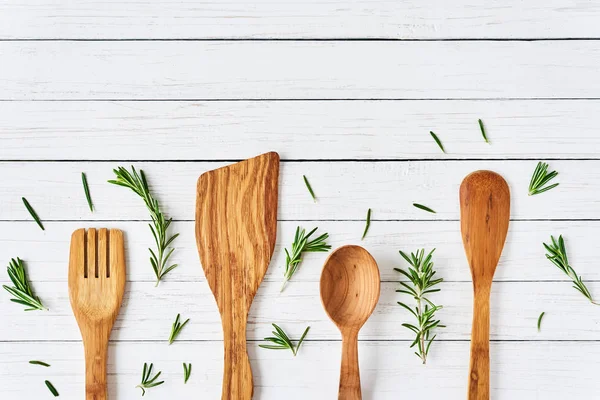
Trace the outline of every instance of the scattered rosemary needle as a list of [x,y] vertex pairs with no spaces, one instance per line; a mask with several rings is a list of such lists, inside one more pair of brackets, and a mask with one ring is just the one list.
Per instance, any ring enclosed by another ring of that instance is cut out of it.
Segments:
[[440,324],[440,320],[435,319],[435,313],[443,307],[437,306],[426,297],[428,294],[441,291],[439,288],[433,288],[444,280],[442,278],[434,279],[436,272],[433,268],[432,255],[436,249],[434,249],[425,256],[425,249],[421,249],[413,253],[409,256],[400,250],[400,254],[411,266],[406,270],[395,268],[393,269],[405,276],[410,282],[400,282],[402,288],[395,291],[397,292],[407,294],[417,301],[415,309],[399,301],[398,304],[410,312],[417,319],[417,324],[404,323],[402,325],[413,332],[416,336],[410,347],[417,345],[418,350],[414,353],[421,359],[423,364],[426,364],[428,354],[432,343],[436,336],[431,333],[437,328],[442,328],[446,326]]
[[537,322],[537,328],[539,333],[541,330],[541,326],[542,318],[544,317],[545,313],[546,312],[542,312],[539,316]]
[[93,203],[91,197],[87,180],[86,175],[83,171],[81,175],[82,179],[82,182],[86,198],[91,212],[95,211],[94,210],[93,207]]
[[489,144],[489,141],[487,137],[483,122],[481,119],[478,119],[478,123],[483,137],[485,141],[485,142]]
[[309,240],[310,236],[319,228],[315,228],[305,235],[305,229],[298,226],[297,228],[292,246],[291,253],[285,248],[286,258],[286,262],[284,274],[284,280],[280,290],[281,293],[288,282],[296,272],[302,260],[301,257],[303,252],[326,252],[330,250],[331,246],[326,244],[326,240],[329,236],[327,232],[310,241]]
[[47,387],[54,396],[55,397],[59,397],[59,393],[58,392],[51,382],[47,380],[45,380],[45,383]]
[[156,276],[156,287],[165,275],[177,267],[177,263],[167,266],[168,261],[175,248],[169,247],[179,235],[178,233],[168,237],[168,229],[171,224],[172,218],[167,220],[160,209],[159,202],[152,196],[143,169],[138,173],[132,165],[130,172],[122,167],[113,170],[117,179],[107,181],[110,183],[128,188],[132,190],[143,199],[150,213],[152,224],[149,224],[152,233],[157,247],[156,254],[151,248],[149,250],[151,254],[150,261],[154,272]]
[[432,131],[430,131],[430,133],[433,138],[439,147],[442,151],[443,153],[447,153],[446,152],[442,143],[436,134]]
[[28,201],[25,197],[22,197],[22,200],[26,208],[32,217],[38,225],[42,230],[46,230],[45,229],[39,217]]
[[306,186],[310,194],[313,199],[313,200],[316,204],[317,200],[316,197],[312,188],[306,176],[304,175],[303,174],[303,178]]
[[272,324],[275,329],[272,333],[275,337],[268,337],[264,338],[264,341],[274,343],[273,345],[267,344],[260,344],[259,347],[267,349],[282,350],[290,349],[295,357],[296,356],[300,347],[306,336],[310,328],[310,326],[307,327],[301,337],[295,346],[292,341],[284,331],[277,325],[274,323]]
[[184,375],[184,384],[186,384],[189,379],[191,375],[192,368],[192,364],[190,362],[189,364],[183,363]]
[[175,321],[172,326],[172,330],[169,339],[169,345],[173,343],[183,328],[189,321],[191,319],[187,319],[185,322],[181,323],[180,320],[180,314],[177,314],[176,320]]
[[432,213],[437,213],[434,210],[424,205],[416,203],[413,203],[413,206],[422,210]]
[[24,263],[20,258],[11,260],[7,269],[8,275],[14,286],[10,287],[6,285],[2,287],[14,297],[11,301],[28,307],[24,311],[39,310],[48,310],[42,303],[39,297],[35,296],[28,279]]
[[369,207],[366,218],[366,223],[365,227],[361,240],[365,240],[364,239],[366,236],[370,226],[371,218],[371,210]]
[[42,361],[35,360],[31,360],[30,362],[29,360],[29,364],[36,365],[38,365],[46,367],[50,367],[50,364],[46,363]]
[[563,237],[560,235],[557,240],[551,235],[551,244],[542,243],[548,253],[546,257],[572,280],[574,288],[584,295],[592,304],[599,305],[600,304],[594,301],[590,292],[583,282],[581,276],[578,276],[575,270],[570,266]]
[[148,368],[147,363],[144,363],[143,371],[142,376],[142,380],[140,384],[135,387],[142,389],[142,396],[144,396],[147,389],[158,386],[164,383],[164,381],[157,381],[157,380],[161,374],[160,370],[155,376],[151,378],[153,365],[152,362]]
[[548,163],[538,162],[531,179],[529,187],[529,196],[536,195],[552,189],[559,185],[559,183],[556,183],[549,186],[544,187],[546,184],[558,175],[558,172],[554,171],[550,172],[547,171],[549,166]]

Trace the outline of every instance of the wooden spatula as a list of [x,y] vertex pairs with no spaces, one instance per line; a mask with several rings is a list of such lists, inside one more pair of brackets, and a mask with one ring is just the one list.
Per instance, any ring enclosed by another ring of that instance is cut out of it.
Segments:
[[196,225],[196,238],[203,269],[218,306],[222,321],[225,355],[222,400],[251,400],[253,393],[253,379],[246,348],[246,327],[249,309],[270,262],[276,239],[278,194],[279,155],[272,152],[200,175],[197,186]]
[[463,181],[460,189],[461,231],[465,250],[470,267],[473,282],[474,296],[473,320],[471,342],[471,353],[468,392],[468,400],[489,400],[490,386],[489,334],[490,324],[490,296],[492,281],[506,238],[510,215],[510,191],[506,182],[499,174],[489,171],[476,171],[467,176]]
[[71,305],[82,335],[84,348],[86,376],[86,400],[107,400],[106,366],[108,343],[111,331],[121,305],[126,281],[126,274],[123,233],[119,230],[95,229],[79,229],[72,234],[71,242],[68,280]]

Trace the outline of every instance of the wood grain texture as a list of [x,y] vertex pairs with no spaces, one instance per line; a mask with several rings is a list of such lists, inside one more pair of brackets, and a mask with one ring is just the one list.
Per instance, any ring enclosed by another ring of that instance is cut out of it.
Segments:
[[205,275],[220,311],[223,329],[225,361],[222,396],[222,400],[248,400],[252,398],[254,388],[251,368],[246,348],[246,328],[248,315],[252,302],[269,266],[276,240],[279,166],[278,153],[270,152],[254,158],[202,174],[197,184],[196,235],[199,253]]
[[490,400],[490,356],[489,352],[490,326],[490,299],[493,277],[500,258],[507,234],[510,216],[510,192],[507,182],[496,172],[482,170],[471,173],[463,181],[460,188],[461,230],[464,246],[472,276],[474,293],[473,322],[471,341],[471,359],[469,373],[468,400]]
[[343,400],[362,400],[358,355],[358,333],[373,312],[378,302],[380,294],[380,277],[378,265],[373,257],[362,246],[348,245],[337,249],[327,258],[322,271],[320,282],[320,291],[322,304],[329,317],[339,329],[342,335],[342,355],[338,399]]
[[125,289],[126,274],[123,233],[115,229],[77,229],[72,235],[69,262],[69,296],[72,308],[82,336],[85,356],[85,390],[86,400],[107,400],[107,358],[108,344],[112,329],[120,309]]
[[0,100],[141,100],[326,99],[403,99],[598,98],[600,80],[596,79],[600,55],[597,41],[530,41],[517,42],[495,41],[422,42],[398,41],[141,41],[100,41],[0,42],[0,52],[3,58]]

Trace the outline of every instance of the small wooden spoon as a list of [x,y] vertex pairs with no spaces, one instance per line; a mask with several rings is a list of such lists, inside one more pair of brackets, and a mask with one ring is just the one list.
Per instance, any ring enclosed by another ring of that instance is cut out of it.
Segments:
[[461,229],[464,247],[471,270],[474,292],[474,310],[471,341],[471,352],[468,394],[468,400],[489,400],[490,390],[489,330],[490,326],[490,296],[492,281],[506,238],[510,215],[510,191],[506,182],[499,174],[489,171],[477,171],[468,175],[463,181],[460,188]]
[[378,301],[380,293],[380,276],[377,264],[371,255],[363,248],[359,246],[350,245],[338,248],[329,257],[325,263],[320,280],[320,289],[322,304],[329,317],[341,331],[343,340],[342,347],[342,359],[338,400],[358,400],[362,399],[358,358],[358,332],[372,313]]

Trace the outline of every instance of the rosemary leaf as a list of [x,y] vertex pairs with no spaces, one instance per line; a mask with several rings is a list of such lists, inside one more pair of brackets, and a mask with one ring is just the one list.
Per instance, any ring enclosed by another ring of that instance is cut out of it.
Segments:
[[291,350],[294,356],[296,356],[298,352],[300,347],[304,340],[310,328],[310,326],[307,327],[295,346],[293,342],[285,332],[277,325],[273,323],[272,324],[276,331],[272,331],[273,337],[267,337],[263,340],[275,344],[260,344],[259,347],[267,349],[278,350]]
[[437,213],[434,210],[424,205],[416,203],[413,203],[413,206],[422,210],[432,213]]
[[303,174],[303,178],[306,186],[310,194],[313,199],[313,200],[316,204],[317,200],[316,197],[312,188],[306,176],[304,175]]
[[177,316],[175,322],[173,323],[171,333],[169,339],[169,345],[171,345],[175,340],[176,339],[183,328],[189,321],[191,319],[187,319],[185,322],[181,323],[180,320],[180,314],[177,314]]
[[481,119],[478,119],[478,123],[483,137],[485,141],[485,142],[489,144],[489,141],[487,137],[483,122]]
[[542,312],[539,316],[537,322],[538,333],[540,330],[541,332],[541,326],[542,318],[544,317],[545,313],[546,312]]
[[22,197],[22,200],[26,208],[32,217],[38,225],[42,230],[46,230],[45,229],[39,217],[28,201],[25,197]]
[[184,384],[186,384],[189,379],[191,375],[192,368],[192,364],[190,362],[189,364],[183,363],[184,375]]
[[319,228],[315,228],[306,235],[305,230],[298,225],[292,245],[291,253],[285,248],[286,258],[286,262],[284,274],[284,280],[280,290],[281,293],[288,282],[296,272],[302,260],[301,257],[303,252],[328,252],[332,247],[325,242],[329,236],[327,233],[323,234],[316,238],[309,241],[311,235]]
[[442,143],[436,134],[432,131],[430,131],[430,133],[433,138],[439,147],[442,151],[443,153],[447,153],[446,152]]
[[365,236],[366,236],[370,226],[371,218],[371,210],[369,207],[366,218],[366,223],[365,227],[361,240],[364,240]]
[[47,387],[54,396],[55,397],[59,397],[59,393],[58,392],[51,382],[47,380],[45,380],[45,383]]
[[152,362],[148,368],[147,362],[144,364],[141,383],[135,387],[142,389],[142,396],[144,396],[147,389],[158,386],[164,383],[164,381],[157,381],[162,372],[160,371],[153,377],[151,379],[153,365]]
[[559,183],[556,183],[549,186],[544,186],[558,175],[558,172],[554,171],[550,172],[547,171],[549,166],[548,163],[538,162],[531,179],[529,187],[529,196],[536,195],[552,189],[559,185]]
[[94,211],[91,197],[87,180],[86,175],[83,171],[81,175],[82,179],[82,182],[86,198],[91,212],[93,212]]
[[39,310],[48,310],[43,305],[39,298],[34,294],[27,276],[27,274],[24,263],[20,258],[15,259],[11,259],[7,271],[10,279],[14,286],[10,287],[3,284],[3,288],[13,296],[11,301],[28,307],[24,311]]
[[31,360],[30,362],[29,360],[29,364],[36,365],[38,365],[46,367],[50,367],[50,364],[46,363],[42,361],[35,360]]
[[132,165],[131,172],[121,167],[112,171],[116,174],[116,180],[108,180],[109,183],[129,188],[142,198],[151,216],[152,222],[149,226],[154,238],[157,249],[155,253],[152,249],[149,249],[151,255],[150,260],[151,265],[156,277],[156,287],[165,275],[177,267],[177,264],[168,265],[168,261],[175,248],[169,247],[179,235],[178,233],[168,237],[168,229],[173,219],[167,219],[160,209],[159,202],[152,196],[143,169],[138,173]]

